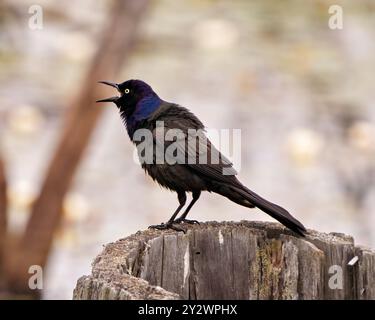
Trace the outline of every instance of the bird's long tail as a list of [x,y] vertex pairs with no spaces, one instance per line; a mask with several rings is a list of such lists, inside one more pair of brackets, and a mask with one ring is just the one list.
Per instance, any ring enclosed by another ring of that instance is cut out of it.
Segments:
[[219,193],[227,197],[231,200],[242,205],[249,207],[256,207],[268,214],[272,217],[277,220],[285,226],[303,237],[306,231],[305,227],[296,219],[285,209],[275,204],[270,202],[242,185],[238,186],[231,186],[220,190]]

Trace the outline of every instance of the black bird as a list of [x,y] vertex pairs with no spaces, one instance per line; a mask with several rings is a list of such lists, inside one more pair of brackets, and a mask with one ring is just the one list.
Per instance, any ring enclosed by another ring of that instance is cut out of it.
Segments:
[[[118,90],[120,95],[96,101],[100,102],[111,102],[115,103],[123,120],[130,138],[138,147],[142,146],[137,136],[138,129],[147,129],[151,134],[151,161],[141,161],[143,169],[162,186],[176,192],[178,197],[179,205],[168,222],[150,227],[161,229],[171,228],[181,230],[176,225],[183,222],[188,223],[198,222],[186,219],[187,215],[192,207],[199,198],[202,191],[214,192],[226,197],[236,203],[249,208],[256,207],[265,212],[298,234],[303,236],[306,228],[285,209],[264,199],[243,185],[235,176],[237,174],[229,160],[224,157],[210,142],[205,136],[203,123],[192,113],[187,109],[179,105],[162,100],[147,83],[139,80],[129,80],[119,84],[105,81],[99,82],[113,87]],[[158,150],[164,152],[167,160],[167,149],[174,143],[174,150],[170,156],[182,151],[183,162],[157,162]],[[181,134],[176,136],[172,141],[166,141],[164,133],[170,129],[178,129]],[[180,217],[176,217],[187,201],[186,192],[192,192],[192,200]],[[163,121],[165,131],[158,135],[157,121]],[[188,135],[188,129],[195,129],[198,133],[194,135]],[[211,161],[211,156],[215,154],[219,156],[219,161]],[[199,161],[202,155],[208,157],[206,162]],[[193,140],[193,149],[189,143]],[[203,147],[201,140],[206,142]],[[189,158],[197,161],[187,161]],[[222,174],[225,169],[227,174]]]

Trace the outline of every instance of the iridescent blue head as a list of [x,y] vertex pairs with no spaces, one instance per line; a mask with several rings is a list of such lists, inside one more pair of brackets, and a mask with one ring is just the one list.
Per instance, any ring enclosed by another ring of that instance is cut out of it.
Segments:
[[99,81],[99,82],[113,87],[117,89],[120,95],[104,99],[99,100],[96,102],[112,102],[116,104],[125,123],[130,137],[132,137],[135,129],[141,121],[146,119],[161,105],[162,101],[148,84],[140,80],[129,80],[119,84],[106,81]]

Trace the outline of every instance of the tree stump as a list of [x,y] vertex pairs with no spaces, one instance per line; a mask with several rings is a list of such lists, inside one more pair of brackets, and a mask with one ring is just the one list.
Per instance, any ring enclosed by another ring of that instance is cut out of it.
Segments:
[[82,277],[78,280],[74,293],[74,299],[310,299],[375,299],[375,252],[369,249],[355,246],[353,237],[338,233],[325,234],[310,230],[305,238],[299,237],[279,224],[275,223],[241,221],[237,223],[233,222],[213,222],[184,226],[188,232],[148,230],[140,232],[105,246],[103,252],[94,260],[91,275]]

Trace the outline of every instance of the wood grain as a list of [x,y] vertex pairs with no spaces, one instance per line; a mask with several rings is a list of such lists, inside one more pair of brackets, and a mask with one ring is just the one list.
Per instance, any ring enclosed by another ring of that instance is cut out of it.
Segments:
[[[369,249],[355,246],[352,237],[336,233],[325,234],[310,230],[306,238],[298,237],[277,223],[249,222],[210,222],[199,225],[189,226],[186,234],[170,230],[166,231],[147,230],[107,245],[101,254],[94,260],[92,275],[79,278],[73,299],[247,299],[375,299],[375,252]],[[329,273],[331,266],[338,266],[342,271],[342,289],[330,287],[330,278],[336,274]],[[355,256],[357,261],[354,265],[347,265]]]

